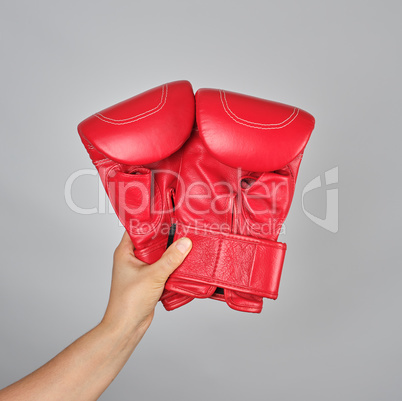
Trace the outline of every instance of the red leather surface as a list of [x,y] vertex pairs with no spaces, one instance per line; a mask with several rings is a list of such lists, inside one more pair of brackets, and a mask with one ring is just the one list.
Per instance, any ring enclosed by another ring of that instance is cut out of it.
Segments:
[[176,192],[176,218],[178,222],[175,239],[185,235],[193,240],[193,249],[182,265],[172,274],[166,285],[166,289],[200,298],[210,297],[225,301],[234,309],[250,312],[260,312],[262,307],[262,297],[277,298],[284,255],[286,248],[284,244],[275,244],[281,227],[289,211],[302,154],[314,126],[314,118],[309,114],[297,108],[233,93],[209,89],[200,89],[196,95],[196,127],[183,148],[183,160]]
[[175,222],[177,226],[175,237],[187,236],[193,240],[193,249],[184,262],[170,277],[161,300],[167,310],[172,310],[189,302],[194,298],[211,298],[226,302],[233,309],[257,313],[262,310],[262,297],[277,298],[286,245],[276,242],[281,227],[290,207],[302,154],[314,126],[314,118],[302,110],[282,104],[235,93],[203,88],[196,93],[196,109],[191,84],[185,80],[160,86],[111,107],[84,120],[78,127],[79,134],[98,172],[117,215],[127,230],[134,244],[136,257],[150,264],[159,259],[166,248],[170,226]]
[[191,85],[188,81],[177,81],[157,87],[119,103],[95,114],[79,124],[78,129],[80,136],[92,145],[95,149],[106,157],[121,164],[132,165],[150,164],[164,159],[179,149],[189,136],[194,120],[194,97]]
[[[191,227],[187,227],[177,224],[177,237],[190,236],[196,245],[197,251],[189,254],[184,265],[180,266],[171,278],[170,287],[174,281],[176,290],[180,287],[180,292],[191,296],[210,297],[215,291],[217,287],[244,292],[269,298],[276,299],[278,295],[278,289],[286,247],[287,245],[273,241],[258,239],[252,237],[226,233],[222,233],[206,229],[198,229]],[[177,279],[184,279],[210,284],[209,288],[202,286],[203,293],[199,293],[199,287],[192,288],[191,285],[180,286],[183,281]],[[203,253],[202,264],[198,259],[199,253]]]
[[301,153],[308,141],[314,126],[314,117],[302,110],[292,106],[227,91],[210,89],[199,89],[196,94],[196,106],[197,123],[206,147],[215,158],[228,165],[235,168],[239,167],[256,172],[274,171],[283,167]]
[[[172,199],[177,180],[177,176],[181,163],[181,148],[189,136],[194,122],[194,97],[191,84],[185,80],[166,84],[150,90],[93,115],[79,124],[78,129],[81,139],[99,173],[100,177],[118,217],[128,232],[135,247],[135,255],[144,262],[152,263],[159,259],[166,248],[170,228],[173,216],[173,206]],[[164,296],[176,305],[182,305],[193,299],[179,294],[167,293]]]

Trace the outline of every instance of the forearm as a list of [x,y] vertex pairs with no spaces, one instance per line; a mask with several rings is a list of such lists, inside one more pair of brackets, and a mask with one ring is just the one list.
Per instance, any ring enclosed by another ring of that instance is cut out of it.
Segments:
[[0,401],[15,401],[19,400],[30,401],[39,401],[54,400],[67,401],[71,400],[78,401],[96,400],[113,380],[122,368],[132,353],[145,332],[146,328],[114,328],[105,324],[101,323],[76,341],[42,367],[14,384],[0,391]]
[[19,381],[0,391],[0,401],[89,401],[97,399],[114,379],[127,361],[152,321],[155,307],[162,294],[165,282],[169,276],[180,264],[191,249],[191,242],[187,239],[182,239],[171,245],[160,260],[151,265],[147,265],[136,258],[130,237],[125,233],[121,242],[115,251],[111,293],[105,316],[100,324],[72,344],[45,365]]

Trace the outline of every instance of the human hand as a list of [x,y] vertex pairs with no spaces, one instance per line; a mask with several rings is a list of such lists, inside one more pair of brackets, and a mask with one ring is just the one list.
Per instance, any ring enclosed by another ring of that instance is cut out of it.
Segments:
[[187,238],[182,238],[172,244],[158,261],[150,265],[137,259],[134,254],[134,247],[126,231],[114,254],[113,273],[109,303],[101,324],[131,332],[144,333],[151,323],[156,305],[162,294],[165,283],[169,276],[183,261],[191,249],[191,241]]
[[182,262],[190,251],[192,244],[188,238],[181,238],[170,246],[159,261],[150,265],[135,258],[133,245],[126,231],[115,252],[110,297],[107,309],[101,323],[76,341],[43,366],[24,378],[0,391],[0,401],[57,399],[70,400],[94,400],[98,398],[123,367],[152,321],[155,307],[162,293],[167,278]]

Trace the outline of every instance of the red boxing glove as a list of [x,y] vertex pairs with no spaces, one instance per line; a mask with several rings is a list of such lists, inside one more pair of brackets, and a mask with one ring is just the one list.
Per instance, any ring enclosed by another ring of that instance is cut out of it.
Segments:
[[183,263],[170,277],[166,285],[166,289],[189,296],[200,298],[210,297],[226,301],[230,307],[236,310],[259,313],[262,308],[262,297],[277,299],[286,245],[277,241],[280,229],[289,211],[294,191],[296,179],[303,152],[314,127],[314,118],[303,110],[282,104],[230,92],[210,89],[200,89],[196,95],[196,121],[198,126],[183,148],[183,161],[176,193],[176,215],[177,221],[175,239],[186,235],[194,242],[192,250]]
[[[153,263],[161,257],[166,248],[173,217],[174,193],[178,178],[177,174],[181,163],[181,148],[190,135],[194,122],[194,96],[190,82],[185,81],[177,81],[152,89],[97,113],[80,123],[78,129],[82,141],[99,173],[102,182],[118,217],[126,229],[134,245],[136,257],[147,263]],[[175,308],[191,301],[190,297],[165,291],[163,298]]]

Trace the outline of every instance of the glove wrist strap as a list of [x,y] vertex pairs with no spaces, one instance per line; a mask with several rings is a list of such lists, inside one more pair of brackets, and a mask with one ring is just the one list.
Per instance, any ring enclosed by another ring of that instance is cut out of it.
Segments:
[[[269,298],[276,299],[278,295],[278,291],[284,258],[286,250],[286,244],[241,235],[225,233],[183,225],[179,223],[176,228],[175,240],[183,236],[190,238],[193,243],[193,248],[180,267],[171,275],[172,281],[179,279],[211,285],[213,292],[216,287],[238,291]],[[191,294],[197,297],[208,297],[213,294],[209,293]],[[169,280],[165,287],[169,289]]]

